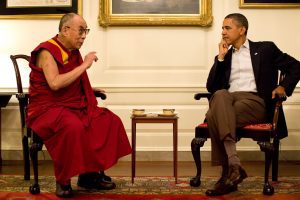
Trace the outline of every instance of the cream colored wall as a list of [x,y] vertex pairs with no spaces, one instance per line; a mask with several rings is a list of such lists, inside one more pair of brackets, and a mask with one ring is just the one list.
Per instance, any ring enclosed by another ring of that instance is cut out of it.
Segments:
[[[179,117],[179,151],[190,151],[190,143],[194,135],[194,126],[203,119],[208,106],[206,101],[196,102],[193,98],[194,93],[205,90],[205,84],[207,75],[217,51],[217,45],[220,39],[222,22],[225,15],[234,12],[240,12],[246,15],[250,23],[249,38],[254,41],[265,40],[273,40],[280,49],[299,59],[300,55],[300,41],[299,37],[300,27],[297,21],[300,17],[299,9],[239,9],[239,0],[213,0],[213,13],[214,19],[212,27],[110,27],[105,29],[99,26],[97,21],[99,6],[97,1],[84,1],[83,14],[91,30],[81,50],[83,55],[90,51],[96,51],[100,59],[88,71],[93,86],[102,87],[107,91],[108,99],[101,104],[111,109],[121,117],[125,125],[129,138],[131,134],[131,128],[130,113],[133,108],[144,108],[150,111],[158,111],[165,107],[177,109]],[[9,54],[23,53],[27,54],[40,42],[48,39],[57,33],[58,20],[0,20],[0,36],[1,40],[0,53],[1,65],[0,88],[8,88],[15,87],[12,69],[8,58]],[[171,125],[153,124],[144,125],[138,124],[137,143],[137,151],[172,151]],[[20,133],[16,100],[12,100],[10,106],[2,110],[2,149],[7,150],[21,149],[21,145],[18,141]],[[300,126],[297,119],[299,118],[300,89],[296,88],[294,96],[285,103],[286,116],[290,132],[290,136],[282,142],[281,150],[299,150],[300,136]],[[258,150],[258,146],[252,141],[245,140],[240,142],[238,146],[239,150]],[[209,140],[205,146],[205,151],[210,149]]]

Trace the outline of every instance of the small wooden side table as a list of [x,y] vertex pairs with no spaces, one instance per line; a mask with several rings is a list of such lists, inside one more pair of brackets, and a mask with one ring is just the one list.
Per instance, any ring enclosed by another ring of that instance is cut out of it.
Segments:
[[139,116],[133,115],[131,116],[132,122],[132,183],[134,183],[135,174],[136,156],[136,124],[139,123],[172,123],[173,125],[173,170],[175,179],[175,183],[177,183],[177,160],[178,132],[178,117],[177,115],[173,116]]
[[1,148],[1,111],[2,107],[6,107],[6,106],[8,103],[12,95],[9,91],[8,93],[6,92],[4,93],[0,92],[0,170],[2,167],[2,163]]

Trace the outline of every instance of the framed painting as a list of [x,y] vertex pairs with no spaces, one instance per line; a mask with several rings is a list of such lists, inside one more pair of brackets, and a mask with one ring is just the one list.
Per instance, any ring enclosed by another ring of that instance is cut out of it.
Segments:
[[240,8],[298,8],[296,7],[300,8],[300,0],[240,0]]
[[100,0],[100,7],[98,20],[100,25],[104,27],[111,26],[125,26],[152,25],[156,26],[165,25],[176,25],[199,26],[207,26],[211,25],[213,20],[212,13],[212,0]]
[[44,19],[51,18],[59,18],[66,13],[73,12],[82,15],[82,0],[0,0],[0,18],[5,19],[37,19],[46,18]]

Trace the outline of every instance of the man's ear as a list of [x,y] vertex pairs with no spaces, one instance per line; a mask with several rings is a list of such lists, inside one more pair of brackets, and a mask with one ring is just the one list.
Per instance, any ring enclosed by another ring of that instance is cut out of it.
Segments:
[[67,31],[68,27],[67,26],[63,26],[61,30],[62,35],[65,35]]
[[240,31],[241,35],[244,35],[246,31],[246,29],[243,25],[241,28],[241,33]]

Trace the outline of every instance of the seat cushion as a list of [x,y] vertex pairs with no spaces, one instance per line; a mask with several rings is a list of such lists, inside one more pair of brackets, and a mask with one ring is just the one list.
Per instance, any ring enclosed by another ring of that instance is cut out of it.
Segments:
[[271,123],[263,123],[259,124],[252,124],[244,126],[243,129],[247,129],[258,130],[271,130],[273,126],[272,125]]
[[207,128],[208,126],[208,124],[206,123],[201,123],[197,126],[200,128]]
[[[252,124],[244,126],[242,129],[253,130],[271,130],[272,128],[272,124],[270,123],[262,123],[260,124]],[[202,123],[197,126],[200,128],[207,128],[208,126],[208,124],[206,123]]]

